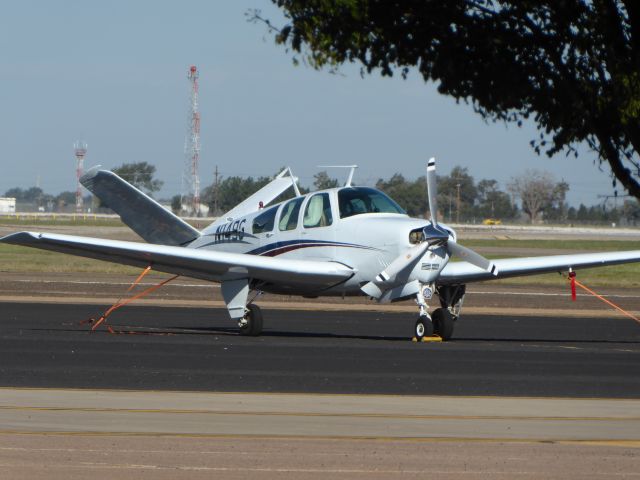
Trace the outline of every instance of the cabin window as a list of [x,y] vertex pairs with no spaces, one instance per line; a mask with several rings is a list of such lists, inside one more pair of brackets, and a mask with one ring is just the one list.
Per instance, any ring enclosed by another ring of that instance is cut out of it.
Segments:
[[306,206],[303,221],[303,226],[306,228],[324,227],[332,224],[332,217],[330,200],[328,193],[320,193],[312,196]]
[[273,231],[274,226],[276,213],[277,213],[278,206],[270,208],[254,218],[252,226],[252,230],[254,234]]
[[292,200],[285,204],[281,211],[279,223],[279,230],[282,231],[294,230],[297,226],[300,208],[304,197],[300,197]]
[[367,187],[350,187],[341,189],[338,193],[338,198],[340,217],[345,218],[356,215],[368,213],[383,213],[406,214],[404,210],[388,196],[381,192],[375,189]]

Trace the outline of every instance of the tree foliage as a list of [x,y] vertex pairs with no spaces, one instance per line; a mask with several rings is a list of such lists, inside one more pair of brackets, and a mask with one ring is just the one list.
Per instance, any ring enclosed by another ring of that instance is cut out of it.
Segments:
[[477,186],[478,197],[477,212],[479,217],[495,219],[510,219],[515,218],[518,212],[517,207],[513,204],[509,195],[505,192],[500,190],[497,180],[482,179]]
[[521,123],[524,119],[533,118],[541,135],[531,143],[536,152],[551,155],[561,151],[577,155],[576,145],[585,142],[598,154],[599,161],[608,163],[614,176],[633,196],[640,198],[640,5],[637,0],[464,0],[454,2],[435,0],[408,0],[401,2],[378,0],[272,0],[284,13],[288,23],[277,27],[254,11],[249,19],[265,21],[278,42],[292,51],[295,64],[301,59],[315,68],[335,68],[344,63],[360,63],[363,74],[377,71],[389,77],[397,71],[404,76],[414,69],[427,81],[436,81],[440,93],[471,103],[476,111],[487,120]]
[[549,216],[549,212],[561,212],[559,216],[563,216],[562,212],[566,211],[565,199],[569,186],[565,181],[557,182],[550,173],[536,170],[529,170],[522,175],[513,178],[508,186],[513,195],[521,199],[522,209],[529,217],[531,223],[538,221],[541,213],[547,212],[547,216],[555,220],[553,213]]
[[458,166],[454,166],[449,175],[443,176],[438,176],[438,203],[441,209],[447,208],[448,216],[448,222],[462,220],[473,217],[474,213],[473,208],[477,198],[478,192],[476,187],[474,178],[468,173],[468,169]]
[[[219,182],[217,195],[218,201],[218,210],[223,213],[228,211],[267,184],[271,179],[268,177],[259,177],[255,179],[252,177],[231,176]],[[201,196],[203,201],[208,204],[211,211],[213,211],[216,197],[216,190],[215,185],[210,185],[204,189]]]
[[126,163],[112,170],[116,174],[139,189],[150,195],[158,191],[162,188],[163,182],[154,178],[156,170],[155,166],[143,161],[144,162],[130,163]]
[[626,200],[623,205],[621,214],[630,224],[635,225],[640,225],[640,201],[636,199],[632,200]]
[[[513,205],[508,194],[500,190],[497,180],[482,180],[476,185],[475,181],[466,168],[455,166],[448,175],[437,175],[439,218],[444,221],[449,222],[462,221],[460,222],[480,221],[485,218],[496,218],[506,220],[515,218],[518,212],[517,207]],[[396,173],[389,180],[379,179],[375,186],[386,193],[405,209],[410,216],[428,218],[428,205],[426,177],[422,176],[413,181],[406,180],[403,175]],[[460,203],[458,206],[458,191]]]
[[6,197],[15,198],[17,202],[34,203],[43,197],[44,193],[42,189],[36,186],[25,189],[17,187],[12,188],[6,191],[4,196]]
[[329,177],[328,173],[325,171],[321,171],[314,175],[314,182],[313,184],[316,190],[322,190],[339,187],[339,183],[337,179]]

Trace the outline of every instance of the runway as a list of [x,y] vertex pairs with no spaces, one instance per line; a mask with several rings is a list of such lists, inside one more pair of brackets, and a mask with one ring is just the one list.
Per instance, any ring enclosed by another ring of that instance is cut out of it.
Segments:
[[617,317],[560,317],[469,314],[461,319],[452,342],[424,344],[408,341],[413,314],[343,309],[328,311],[265,308],[265,333],[259,338],[240,337],[222,308],[133,306],[122,309],[109,318],[116,335],[103,330],[92,333],[79,322],[102,312],[107,305],[16,302],[0,302],[0,465],[4,478],[147,478],[309,478],[422,478],[427,475],[443,478],[637,478],[640,447],[640,328],[632,321]]
[[89,334],[89,327],[78,323],[105,310],[105,305],[26,304],[6,302],[0,304],[0,385],[22,387],[146,389],[161,390],[238,392],[279,392],[425,395],[482,395],[499,396],[640,398],[640,327],[631,320],[620,318],[573,318],[530,316],[466,315],[459,320],[453,341],[437,344],[415,344],[408,340],[414,316],[403,312],[265,310],[265,335],[256,338],[240,337],[224,310],[209,308],[127,307],[110,316],[110,325],[122,334],[109,334],[105,329]]

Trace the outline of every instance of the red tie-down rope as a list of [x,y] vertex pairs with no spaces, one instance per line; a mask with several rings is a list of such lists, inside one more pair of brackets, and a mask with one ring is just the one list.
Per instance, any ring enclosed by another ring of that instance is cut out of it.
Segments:
[[576,302],[576,285],[595,297],[617,310],[626,316],[630,318],[640,324],[640,319],[604,297],[598,294],[577,280],[575,271],[569,271],[568,278],[570,280],[572,300]]
[[[122,296],[108,309],[102,314],[98,320],[91,318],[90,320],[80,323],[88,323],[92,324],[91,331],[95,331],[99,325],[106,321],[107,317],[116,310],[123,306],[152,292],[179,277],[179,274],[172,277],[150,287],[135,295],[124,300],[122,300]],[[128,288],[124,294],[131,292],[140,282],[149,271],[151,271],[151,265],[148,265]],[[116,332],[109,326],[106,327],[111,334]]]

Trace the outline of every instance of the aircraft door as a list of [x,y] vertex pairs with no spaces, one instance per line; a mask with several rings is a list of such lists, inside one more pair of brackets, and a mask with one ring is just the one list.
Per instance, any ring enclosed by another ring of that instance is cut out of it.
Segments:
[[252,233],[255,238],[256,246],[257,248],[253,252],[260,254],[269,249],[271,244],[275,242],[274,237],[276,235],[275,224],[276,216],[279,206],[275,206],[266,209],[261,213],[255,217],[252,223]]
[[288,258],[292,258],[299,257],[299,221],[301,206],[305,197],[297,197],[285,203],[280,210],[276,220],[272,236],[266,239],[265,238],[264,255],[275,256],[286,254]]
[[306,246],[305,258],[316,260],[331,261],[335,260],[335,230],[333,227],[333,215],[330,194],[325,192],[310,195],[304,207],[304,211],[302,217],[302,228],[300,232],[300,237],[304,246]]

